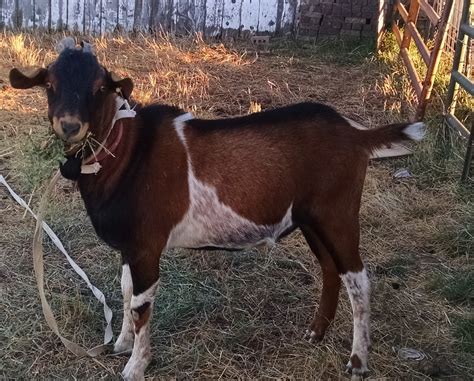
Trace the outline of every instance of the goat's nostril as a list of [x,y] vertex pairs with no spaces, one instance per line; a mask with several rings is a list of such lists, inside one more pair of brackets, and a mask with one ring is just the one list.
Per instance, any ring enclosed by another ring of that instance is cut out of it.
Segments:
[[61,127],[66,137],[69,137],[74,135],[78,133],[81,127],[80,123],[62,122],[61,123]]

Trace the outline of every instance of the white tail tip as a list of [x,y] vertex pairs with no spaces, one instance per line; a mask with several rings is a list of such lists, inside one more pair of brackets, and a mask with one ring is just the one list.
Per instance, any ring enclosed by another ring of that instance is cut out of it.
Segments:
[[403,131],[403,132],[408,138],[412,140],[419,141],[423,139],[426,133],[426,125],[422,122],[419,122],[408,125]]

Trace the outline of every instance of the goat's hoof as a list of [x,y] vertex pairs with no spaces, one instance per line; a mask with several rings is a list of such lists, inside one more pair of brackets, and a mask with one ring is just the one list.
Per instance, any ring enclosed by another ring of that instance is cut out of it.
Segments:
[[309,329],[308,328],[305,332],[304,336],[303,338],[311,343],[315,343],[319,342],[323,339],[324,335],[321,335],[314,331]]
[[303,337],[304,339],[309,341],[312,345],[314,343],[318,343],[324,338],[324,334],[325,333],[321,334],[311,329],[307,329]]
[[130,354],[133,349],[134,339],[132,335],[123,335],[121,334],[115,343],[113,351],[117,354]]
[[365,376],[367,376],[368,372],[368,368],[367,367],[355,353],[351,358],[346,366],[346,373],[348,373],[352,374],[351,381],[354,381],[363,380]]
[[144,371],[136,368],[133,363],[131,366],[130,361],[129,361],[125,367],[121,374],[124,380],[127,381],[143,381],[144,379]]

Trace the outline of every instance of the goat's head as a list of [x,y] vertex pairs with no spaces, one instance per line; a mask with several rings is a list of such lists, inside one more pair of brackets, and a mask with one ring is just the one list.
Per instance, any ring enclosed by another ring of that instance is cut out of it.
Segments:
[[81,42],[81,47],[77,47],[73,38],[67,37],[57,44],[58,58],[46,68],[40,68],[29,72],[21,71],[15,68],[10,71],[10,81],[13,88],[26,89],[36,86],[45,87],[48,100],[48,116],[56,135],[68,143],[77,143],[84,139],[90,129],[98,138],[105,133],[106,126],[102,126],[100,122],[104,122],[105,115],[115,112],[115,98],[118,93],[128,99],[133,89],[133,81],[129,78],[121,79],[99,64],[90,44],[86,42]]

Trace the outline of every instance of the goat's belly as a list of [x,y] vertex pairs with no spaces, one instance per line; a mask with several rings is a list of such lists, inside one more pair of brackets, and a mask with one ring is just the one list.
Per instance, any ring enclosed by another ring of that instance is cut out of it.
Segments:
[[283,235],[293,227],[289,210],[280,223],[272,225],[258,225],[248,220],[237,215],[235,216],[224,215],[216,213],[208,213],[201,215],[191,211],[184,218],[172,231],[169,237],[167,245],[168,248],[178,247],[185,248],[201,248],[210,247],[230,249],[244,249],[264,243],[274,243]]
[[198,193],[194,188],[191,197],[190,208],[181,221],[171,230],[167,244],[167,248],[199,248],[210,247],[230,249],[242,249],[265,243],[274,243],[283,235],[292,230],[293,224],[291,213],[292,205],[289,206],[281,221],[275,224],[259,225],[241,216],[228,206],[220,202],[214,189],[204,186],[201,182],[198,186]]

